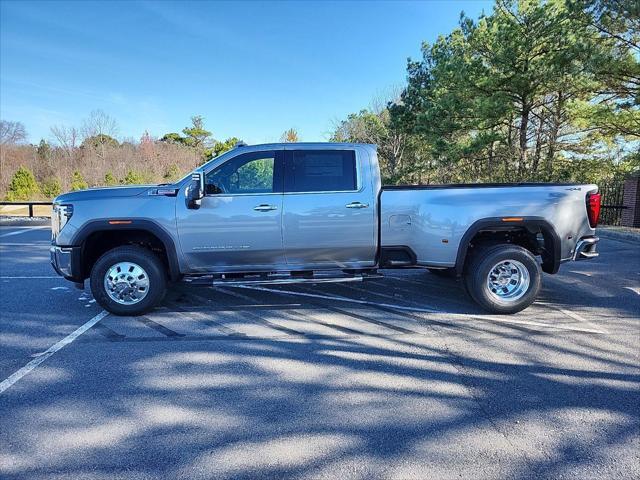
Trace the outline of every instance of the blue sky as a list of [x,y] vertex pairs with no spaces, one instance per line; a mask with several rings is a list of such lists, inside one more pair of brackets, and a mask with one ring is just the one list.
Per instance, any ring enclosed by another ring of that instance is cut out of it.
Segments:
[[204,115],[206,126],[218,140],[235,135],[250,143],[276,141],[284,130],[295,127],[302,141],[325,141],[334,122],[371,104],[372,99],[383,95],[404,83],[407,57],[419,58],[421,41],[432,41],[456,27],[461,10],[473,18],[491,9],[492,1],[354,2],[133,2],[33,2],[3,1],[0,5],[0,112],[1,119],[24,122],[31,142],[50,138],[49,127],[55,124],[79,126],[92,109],[102,109],[118,121],[120,137],[139,138],[146,129],[154,136],[183,129],[193,114]]

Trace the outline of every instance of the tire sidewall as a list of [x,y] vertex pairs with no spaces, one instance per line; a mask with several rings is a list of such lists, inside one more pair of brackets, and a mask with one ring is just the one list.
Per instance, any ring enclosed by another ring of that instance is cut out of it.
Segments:
[[[161,262],[154,253],[139,247],[118,247],[102,255],[93,266],[90,277],[90,285],[92,293],[97,302],[106,310],[116,315],[139,315],[147,312],[161,301],[166,290],[166,276]],[[133,305],[127,305],[119,304],[109,297],[104,286],[104,277],[109,268],[119,262],[132,262],[137,264],[145,270],[149,278],[149,291],[143,300]]]
[[[509,314],[521,311],[535,301],[541,286],[541,269],[534,256],[527,250],[521,247],[512,245],[500,245],[489,249],[483,254],[478,255],[477,261],[472,264],[473,271],[467,284],[472,298],[484,308],[494,313],[503,314]],[[487,286],[487,278],[490,271],[496,264],[505,260],[514,260],[523,264],[528,271],[530,279],[529,288],[521,298],[512,302],[504,303],[494,298]]]

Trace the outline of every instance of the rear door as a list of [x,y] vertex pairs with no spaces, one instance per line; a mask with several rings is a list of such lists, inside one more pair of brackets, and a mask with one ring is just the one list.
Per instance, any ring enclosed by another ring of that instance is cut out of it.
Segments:
[[287,264],[293,268],[361,268],[374,266],[377,242],[375,200],[366,151],[357,148],[315,149],[311,147],[286,150],[284,163],[283,232],[283,242]]

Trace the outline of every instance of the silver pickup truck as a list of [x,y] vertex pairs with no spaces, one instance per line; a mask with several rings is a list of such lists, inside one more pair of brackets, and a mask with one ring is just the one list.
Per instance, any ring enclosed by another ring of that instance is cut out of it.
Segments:
[[241,145],[201,166],[176,184],[93,189],[63,194],[55,199],[52,223],[51,262],[57,273],[83,287],[87,278],[97,303],[116,315],[139,315],[160,303],[170,282],[185,281],[211,285],[343,282],[379,277],[378,269],[423,268],[435,273],[459,278],[469,296],[483,308],[493,313],[515,313],[533,303],[540,289],[542,272],[556,274],[562,262],[597,257],[595,232],[600,210],[600,196],[596,185],[556,184],[495,184],[382,187],[375,145],[363,144],[313,143]]

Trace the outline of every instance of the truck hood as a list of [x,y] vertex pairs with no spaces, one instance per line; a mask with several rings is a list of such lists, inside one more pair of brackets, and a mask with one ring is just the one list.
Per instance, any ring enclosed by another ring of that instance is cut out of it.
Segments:
[[53,203],[68,203],[76,201],[92,200],[104,198],[125,197],[137,196],[158,185],[137,185],[133,186],[112,187],[90,188],[91,189],[65,193],[55,198]]

